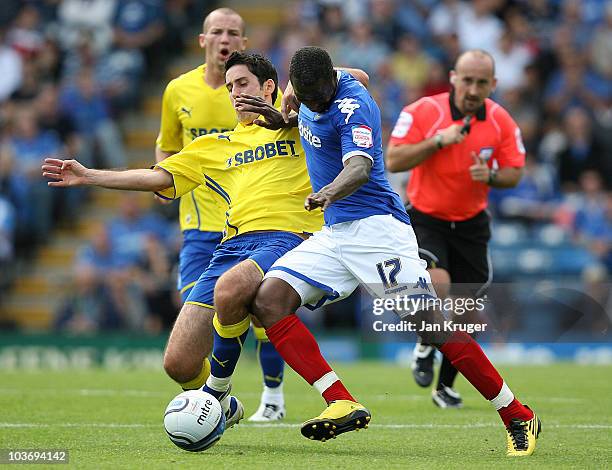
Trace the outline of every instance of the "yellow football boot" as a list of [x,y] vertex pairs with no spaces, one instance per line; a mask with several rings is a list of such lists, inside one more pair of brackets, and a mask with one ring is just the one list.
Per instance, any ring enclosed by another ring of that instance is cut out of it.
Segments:
[[318,440],[324,442],[329,439],[335,438],[339,434],[368,427],[371,418],[371,414],[364,406],[359,403],[347,400],[338,400],[330,403],[326,409],[317,417],[303,423],[301,430],[302,435],[307,438],[313,440]]
[[541,430],[541,423],[534,411],[533,418],[527,421],[523,421],[517,418],[512,419],[506,428],[507,434],[507,457],[514,457],[529,456],[534,452],[536,445],[536,441]]

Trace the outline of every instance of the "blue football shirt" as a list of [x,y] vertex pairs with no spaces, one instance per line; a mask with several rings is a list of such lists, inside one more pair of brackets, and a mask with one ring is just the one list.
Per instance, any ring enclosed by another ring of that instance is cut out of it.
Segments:
[[307,165],[313,189],[316,192],[334,180],[342,170],[344,162],[357,154],[373,160],[369,181],[352,194],[331,204],[323,214],[326,225],[367,218],[374,215],[385,215],[389,214],[406,223],[411,223],[400,197],[391,187],[385,175],[382,144],[380,111],[376,103],[364,86],[348,73],[343,71],[338,73],[338,86],[331,107],[324,113],[315,113],[302,104],[299,111],[298,122],[302,145],[305,150]]

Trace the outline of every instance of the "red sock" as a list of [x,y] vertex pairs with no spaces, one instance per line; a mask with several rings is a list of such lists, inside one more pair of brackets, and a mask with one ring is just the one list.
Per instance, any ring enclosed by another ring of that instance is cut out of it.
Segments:
[[307,328],[296,315],[292,314],[282,319],[266,330],[267,337],[288,365],[307,381],[310,385],[314,385],[321,393],[324,399],[328,402],[336,400],[355,400],[335,375],[332,369],[321,354],[316,340]]
[[525,420],[533,418],[533,413],[516,399],[507,387],[502,391],[505,382],[474,339],[464,332],[455,332],[439,349],[474,387],[489,401],[496,399],[501,392],[513,399],[509,404],[497,410],[506,426],[515,417]]
[[518,399],[514,398],[512,402],[508,405],[497,410],[503,422],[507,426],[513,418],[519,418],[522,420],[529,420],[533,418],[533,412],[529,409],[524,406]]

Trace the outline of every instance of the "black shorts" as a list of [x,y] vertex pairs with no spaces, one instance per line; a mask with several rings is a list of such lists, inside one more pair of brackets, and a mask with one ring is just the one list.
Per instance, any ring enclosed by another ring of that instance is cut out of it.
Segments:
[[490,261],[488,253],[488,244],[491,235],[490,228],[490,216],[486,211],[482,211],[472,218],[461,222],[451,222],[429,216],[413,208],[409,208],[408,212],[418,241],[420,257],[428,262],[428,268],[442,268],[448,271],[453,285],[453,290],[463,283],[474,294],[481,295],[490,282],[491,272]]

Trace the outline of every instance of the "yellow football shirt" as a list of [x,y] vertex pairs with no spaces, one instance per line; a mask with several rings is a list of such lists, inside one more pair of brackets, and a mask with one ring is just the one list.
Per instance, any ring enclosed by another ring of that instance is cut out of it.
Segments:
[[249,232],[274,230],[301,233],[312,233],[318,231],[324,222],[321,210],[309,212],[304,209],[304,200],[312,190],[306,166],[304,151],[301,145],[297,128],[272,131],[255,125],[245,126],[238,124],[235,131],[198,138],[179,153],[165,160],[157,165],[173,175],[174,186],[159,193],[164,197],[175,198],[187,193],[199,185],[205,185],[214,193],[219,206],[227,208],[224,240]]
[[[237,123],[236,115],[230,100],[228,91],[224,85],[214,90],[204,81],[205,65],[201,65],[169,82],[163,95],[160,131],[156,144],[162,150],[169,153],[177,153],[199,136],[224,132],[234,129]],[[225,210],[221,210],[214,194],[207,186],[203,185],[181,197],[179,210],[180,226],[182,231],[194,229],[204,231],[221,232],[225,224]]]

